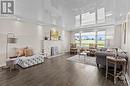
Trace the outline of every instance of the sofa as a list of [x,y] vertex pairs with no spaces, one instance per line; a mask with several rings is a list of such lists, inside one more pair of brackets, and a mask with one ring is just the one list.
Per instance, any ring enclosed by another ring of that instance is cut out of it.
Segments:
[[[96,62],[98,69],[100,66],[104,66],[105,68],[106,64],[106,57],[109,56],[114,56],[114,53],[112,52],[103,51],[100,51],[96,52],[95,56],[96,54]],[[126,61],[128,61],[128,57],[126,53],[122,52],[120,52],[117,54],[121,57],[126,59]],[[112,64],[108,64],[109,67],[113,67],[113,65]],[[119,65],[116,67],[120,68],[120,65]]]

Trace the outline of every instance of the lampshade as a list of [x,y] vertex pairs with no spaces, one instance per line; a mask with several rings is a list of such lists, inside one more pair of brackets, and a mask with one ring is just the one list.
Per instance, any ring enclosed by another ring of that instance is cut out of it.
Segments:
[[17,39],[15,38],[8,38],[8,43],[12,43],[12,44],[16,43]]

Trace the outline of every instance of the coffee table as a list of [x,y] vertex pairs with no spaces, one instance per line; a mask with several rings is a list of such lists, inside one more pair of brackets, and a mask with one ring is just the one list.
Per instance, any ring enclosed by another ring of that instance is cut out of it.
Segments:
[[82,55],[84,58],[84,63],[87,56],[87,53],[86,52],[82,52],[80,53],[79,54],[79,60]]

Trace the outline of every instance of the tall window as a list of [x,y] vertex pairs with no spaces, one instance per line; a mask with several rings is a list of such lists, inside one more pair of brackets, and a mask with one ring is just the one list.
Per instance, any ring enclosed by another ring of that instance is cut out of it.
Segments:
[[101,8],[97,10],[97,22],[100,23],[104,23],[105,21],[105,8]]
[[82,21],[81,25],[84,26],[82,25],[87,25],[88,21],[89,20],[87,20],[89,16],[89,12],[82,14],[82,19],[81,23]]
[[[78,26],[83,26],[87,25],[96,24],[96,22],[99,23],[104,23],[105,21],[106,12],[105,14],[105,8],[99,8],[101,9],[97,9],[97,11],[92,13],[88,12],[84,13],[80,15],[75,16],[75,24],[76,28]],[[96,15],[97,13],[97,17]],[[97,20],[96,21],[96,19],[97,19]]]
[[105,47],[105,39],[106,41],[105,31],[100,31],[98,32],[97,33],[97,47]]
[[81,24],[82,26],[87,25],[95,24],[96,23],[96,19],[95,12],[90,14],[89,12],[85,13],[81,15],[82,20],[81,18]]

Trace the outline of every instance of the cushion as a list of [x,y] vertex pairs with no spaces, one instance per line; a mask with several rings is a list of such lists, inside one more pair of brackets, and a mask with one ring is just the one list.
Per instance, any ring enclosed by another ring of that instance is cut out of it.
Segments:
[[24,52],[26,57],[34,55],[33,54],[33,50],[28,48],[27,48],[23,50],[25,51]]
[[20,56],[18,57],[23,56],[25,55],[24,52],[24,48],[21,48],[17,50],[17,56]]

